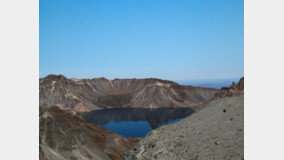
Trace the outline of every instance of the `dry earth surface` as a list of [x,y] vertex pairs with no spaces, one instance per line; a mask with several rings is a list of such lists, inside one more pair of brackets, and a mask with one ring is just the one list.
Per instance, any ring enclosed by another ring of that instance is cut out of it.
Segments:
[[150,132],[145,138],[138,142],[133,150],[129,152],[125,152],[125,160],[151,160],[155,159],[162,160],[234,160],[242,160],[244,153],[244,95],[238,95],[236,96],[215,100],[206,105],[203,109],[197,111],[197,112],[175,124],[164,126]]

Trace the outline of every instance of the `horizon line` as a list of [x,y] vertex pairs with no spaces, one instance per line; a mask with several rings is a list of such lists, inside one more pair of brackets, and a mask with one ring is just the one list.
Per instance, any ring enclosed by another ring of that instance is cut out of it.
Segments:
[[109,78],[102,76],[95,77],[91,78],[90,77],[82,78],[84,77],[76,78],[72,77],[61,74],[49,74],[45,76],[39,76],[39,79],[45,78],[52,75],[57,76],[62,76],[68,79],[95,79],[104,78],[108,80],[123,79],[155,79],[168,80],[178,82],[186,81],[190,82],[191,80],[191,82],[198,81],[213,81],[224,80],[222,81],[227,80],[236,80],[241,78],[245,76],[244,75],[239,77],[223,78],[203,78],[197,79],[199,78],[188,79],[178,80],[162,78],[155,77],[151,77],[135,78],[137,77],[133,78],[128,77],[120,78]]

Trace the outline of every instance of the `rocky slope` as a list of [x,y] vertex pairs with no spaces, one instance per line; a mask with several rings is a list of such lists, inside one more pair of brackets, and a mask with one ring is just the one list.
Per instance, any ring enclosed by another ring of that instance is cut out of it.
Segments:
[[214,159],[223,160],[227,159],[234,160],[238,160],[243,159],[244,151],[244,99],[243,95],[238,95],[236,96],[223,98],[212,101],[203,108],[190,116],[172,125],[164,126],[150,132],[146,137],[136,144],[135,148],[130,152],[125,152],[125,160],[150,160],[154,159],[165,160],[203,160]]
[[77,112],[74,112],[63,110],[57,107],[40,107],[40,114],[39,121],[40,119],[39,144],[39,152],[40,150],[39,159],[42,160],[94,160],[92,159],[101,160],[120,160],[124,158],[122,154],[124,149],[131,149],[138,139],[134,138],[126,138],[101,127],[97,125],[85,122],[81,117],[74,115]]
[[215,89],[180,85],[174,82],[170,81],[151,78],[149,79],[119,79],[109,80],[104,78],[84,79],[69,79],[61,75],[50,75],[40,80],[40,88],[39,99],[40,105],[47,106],[57,106],[65,108],[70,108],[80,112],[103,108],[117,108],[138,107],[142,108],[177,107],[196,106],[211,99],[220,91]]

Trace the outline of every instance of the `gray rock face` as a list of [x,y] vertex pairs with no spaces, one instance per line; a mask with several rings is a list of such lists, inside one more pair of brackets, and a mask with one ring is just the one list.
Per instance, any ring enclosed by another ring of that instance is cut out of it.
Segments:
[[135,146],[133,150],[129,152],[125,152],[125,160],[150,160],[154,159],[163,160],[214,160],[212,159],[221,160],[238,160],[243,159],[244,151],[244,99],[243,95],[238,95],[240,96],[229,97],[212,101],[202,109],[177,123],[170,125],[161,127],[151,132]]

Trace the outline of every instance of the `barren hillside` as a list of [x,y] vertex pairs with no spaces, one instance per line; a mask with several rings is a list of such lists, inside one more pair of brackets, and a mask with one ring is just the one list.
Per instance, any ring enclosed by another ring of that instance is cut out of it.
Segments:
[[200,87],[186,86],[180,85],[174,82],[165,80],[151,78],[149,79],[119,79],[109,80],[104,78],[84,79],[69,79],[61,75],[50,75],[40,80],[40,105],[47,106],[59,106],[59,107],[75,109],[77,111],[88,111],[101,108],[125,108],[129,107],[133,108],[138,107],[150,108],[169,107],[181,107],[196,106],[211,99],[220,91],[215,89]]

